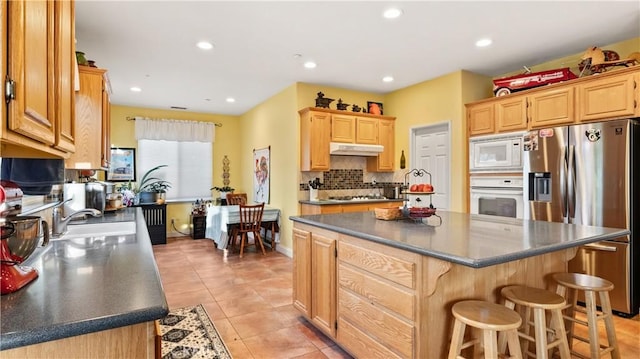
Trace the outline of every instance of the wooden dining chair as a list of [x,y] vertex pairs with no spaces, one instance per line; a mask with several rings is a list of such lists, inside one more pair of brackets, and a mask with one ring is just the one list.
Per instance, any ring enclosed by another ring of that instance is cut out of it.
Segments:
[[246,204],[247,202],[247,194],[245,193],[228,193],[226,199],[227,197],[227,204],[230,205],[237,205]]
[[[247,203],[247,193],[229,193],[226,197],[227,205],[239,205]],[[239,233],[238,234],[239,224],[229,224],[227,230],[229,234],[229,239],[230,247],[233,247],[234,244]]]
[[[240,223],[236,234],[240,236],[240,258],[243,258],[244,248],[249,245],[248,240],[248,233],[252,233],[254,238],[254,244],[257,250],[259,244],[264,256],[266,253],[260,232],[261,232],[261,225],[264,208],[264,203],[254,205],[240,205]],[[233,239],[235,242],[235,235]]]

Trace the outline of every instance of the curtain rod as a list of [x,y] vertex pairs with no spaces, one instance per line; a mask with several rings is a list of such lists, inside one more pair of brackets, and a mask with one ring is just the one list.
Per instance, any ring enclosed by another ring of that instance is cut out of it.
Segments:
[[[135,121],[138,116],[134,117],[127,116],[126,119],[128,121]],[[214,122],[215,127],[222,127],[222,124],[220,123]],[[200,122],[204,122],[206,121],[202,121]]]

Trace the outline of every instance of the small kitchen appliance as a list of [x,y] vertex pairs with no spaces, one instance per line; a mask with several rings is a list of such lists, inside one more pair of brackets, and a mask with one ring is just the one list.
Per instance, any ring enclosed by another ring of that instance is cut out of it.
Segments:
[[38,277],[38,272],[35,268],[19,265],[23,262],[34,252],[37,247],[42,237],[43,239],[42,246],[46,246],[49,241],[49,234],[47,222],[42,220],[42,218],[37,216],[10,216],[3,219],[0,240],[0,292],[2,295],[14,292],[22,288]]

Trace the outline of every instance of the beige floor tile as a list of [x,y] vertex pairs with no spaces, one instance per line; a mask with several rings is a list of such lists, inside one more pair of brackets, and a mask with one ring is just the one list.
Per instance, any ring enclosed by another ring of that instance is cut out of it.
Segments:
[[245,344],[256,358],[262,358],[266,359],[271,358],[277,359],[286,358],[291,358],[314,352],[318,349],[308,340],[306,336],[301,333],[293,327],[278,330],[274,332],[248,338],[243,340]]
[[256,312],[244,314],[229,318],[229,320],[243,340],[253,336],[265,334],[277,331],[283,327],[283,325],[277,312],[269,310],[264,310]]
[[245,342],[239,341],[237,341],[232,343],[228,344],[225,342],[228,348],[230,353],[234,359],[253,359],[254,357],[244,343]]

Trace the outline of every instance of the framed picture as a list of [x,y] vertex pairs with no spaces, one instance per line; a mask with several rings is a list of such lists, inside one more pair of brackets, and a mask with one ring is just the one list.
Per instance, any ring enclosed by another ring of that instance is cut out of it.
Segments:
[[111,159],[107,175],[107,181],[136,181],[135,175],[136,171],[135,162],[135,148],[111,148]]
[[253,178],[254,190],[254,202],[261,203],[269,203],[270,187],[270,146],[262,149],[254,149],[253,153],[254,167],[254,174]]
[[371,114],[378,115],[383,115],[383,104],[378,102],[374,102],[368,101],[367,104],[367,112]]

